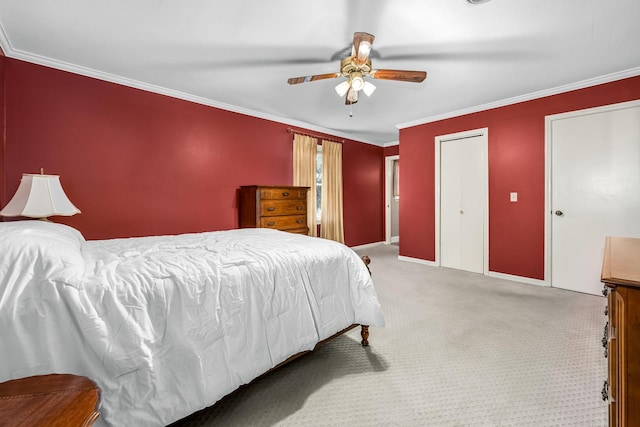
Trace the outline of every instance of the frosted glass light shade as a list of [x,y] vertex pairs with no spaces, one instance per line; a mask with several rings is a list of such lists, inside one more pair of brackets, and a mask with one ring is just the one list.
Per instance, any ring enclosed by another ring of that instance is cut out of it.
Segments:
[[354,90],[359,91],[363,88],[364,84],[364,82],[363,78],[359,75],[354,75],[351,79],[351,86]]
[[372,46],[368,41],[361,41],[359,45],[358,51],[357,54],[358,59],[363,60],[369,56]]
[[338,95],[341,97],[345,95],[349,89],[350,85],[350,82],[348,81],[343,81],[335,87],[335,89]]
[[369,96],[375,91],[376,87],[376,86],[371,83],[367,81],[364,82],[363,90],[366,95]]
[[21,216],[35,218],[44,218],[55,215],[70,216],[81,212],[80,210],[71,203],[61,186],[58,175],[31,174],[23,174],[19,187],[13,197],[0,213],[3,216]]

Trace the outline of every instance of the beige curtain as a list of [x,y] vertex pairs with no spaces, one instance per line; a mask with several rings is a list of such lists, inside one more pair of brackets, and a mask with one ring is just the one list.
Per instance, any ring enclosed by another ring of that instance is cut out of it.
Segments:
[[322,191],[321,198],[322,202],[321,223],[321,237],[344,243],[343,210],[342,157],[342,144],[324,140],[322,142]]
[[316,167],[317,145],[317,139],[309,136],[294,133],[293,148],[293,185],[309,187],[307,195],[307,223],[310,230],[309,236],[317,236],[316,213]]

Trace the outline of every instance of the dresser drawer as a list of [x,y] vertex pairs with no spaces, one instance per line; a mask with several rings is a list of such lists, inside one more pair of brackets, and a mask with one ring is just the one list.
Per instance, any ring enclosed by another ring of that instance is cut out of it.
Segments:
[[291,229],[282,230],[291,233],[297,234],[308,235],[309,233],[309,229],[306,227],[303,228]]
[[299,215],[306,213],[306,197],[305,199],[295,200],[285,200],[269,199],[261,201],[260,210],[260,216],[265,216]]
[[283,216],[265,217],[261,218],[261,228],[270,228],[284,230],[307,227],[307,219],[306,215],[292,215],[290,216]]
[[282,200],[301,199],[306,199],[307,189],[303,189],[287,188],[269,187],[271,188],[260,188],[260,199],[278,199]]

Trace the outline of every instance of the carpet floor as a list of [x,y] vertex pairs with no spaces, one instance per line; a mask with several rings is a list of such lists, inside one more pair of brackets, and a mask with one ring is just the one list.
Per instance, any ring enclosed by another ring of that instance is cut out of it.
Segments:
[[601,339],[606,321],[604,314],[606,300],[602,297],[499,279],[467,272],[398,260],[398,246],[379,245],[362,251],[372,258],[371,270],[387,325],[383,328],[370,328],[370,348],[359,346],[359,327],[304,357],[241,388],[213,406],[175,423],[173,427],[218,426],[596,426],[607,426],[607,407],[600,394],[607,372]]

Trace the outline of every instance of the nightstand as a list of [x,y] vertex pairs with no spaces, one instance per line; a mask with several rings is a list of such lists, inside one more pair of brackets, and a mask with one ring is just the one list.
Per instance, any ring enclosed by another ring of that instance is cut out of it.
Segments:
[[67,374],[51,374],[11,380],[0,384],[0,426],[57,426],[64,427],[92,425],[99,415],[98,410],[100,403],[100,391],[94,382],[85,377]]

